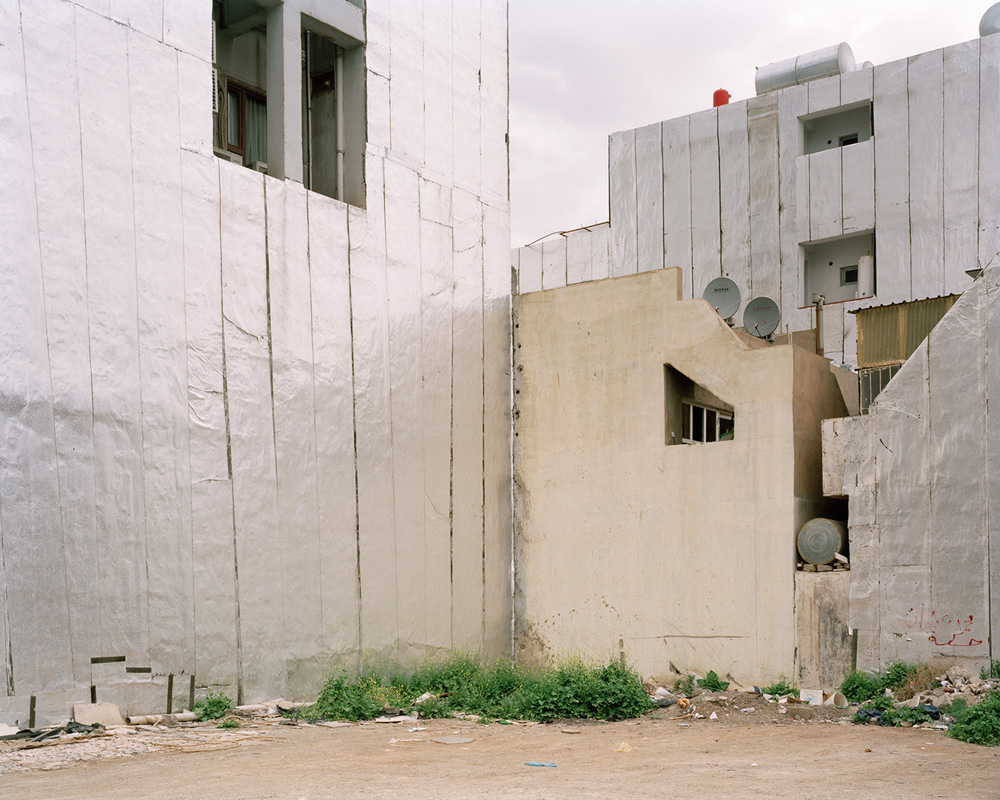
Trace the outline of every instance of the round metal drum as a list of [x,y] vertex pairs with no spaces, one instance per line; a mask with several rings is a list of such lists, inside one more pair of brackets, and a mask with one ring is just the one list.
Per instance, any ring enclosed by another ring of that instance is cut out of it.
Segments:
[[847,539],[846,523],[840,521],[821,518],[814,518],[802,526],[797,536],[797,548],[802,559],[812,564],[820,565],[830,563],[845,546]]

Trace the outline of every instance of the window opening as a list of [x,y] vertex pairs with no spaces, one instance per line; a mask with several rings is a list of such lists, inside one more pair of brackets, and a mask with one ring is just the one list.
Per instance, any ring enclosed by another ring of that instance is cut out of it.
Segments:
[[877,265],[874,260],[875,250],[875,233],[871,231],[834,238],[819,242],[808,242],[801,244],[805,294],[802,300],[802,306],[812,303],[818,295],[822,295],[827,303],[840,302],[874,295],[877,287]]
[[343,199],[345,192],[344,178],[345,140],[344,78],[344,61],[342,49],[332,41],[305,29],[302,36],[303,62],[302,86],[303,102],[303,176],[305,187],[336,199]]
[[867,100],[798,117],[800,124],[799,151],[802,156],[852,145],[867,141],[871,138],[873,131],[872,103]]
[[734,412],[733,407],[671,366],[664,364],[665,412],[665,444],[672,445],[719,442],[732,440],[734,436]]
[[839,142],[840,146],[842,147],[858,143],[859,139],[857,132],[852,134],[846,135],[840,137]]
[[226,149],[240,156],[243,165],[266,172],[267,143],[267,113],[266,98],[261,94],[232,81],[227,81],[227,93],[228,101],[226,107],[227,121],[226,128],[227,132]]

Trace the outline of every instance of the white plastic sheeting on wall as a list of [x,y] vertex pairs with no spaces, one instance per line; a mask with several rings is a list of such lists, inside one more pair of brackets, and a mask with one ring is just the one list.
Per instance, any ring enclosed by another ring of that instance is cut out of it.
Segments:
[[[992,133],[1000,123],[1000,44],[993,36],[874,67],[868,67],[611,136],[609,143],[612,275],[648,270],[651,240],[663,232],[663,266],[680,265],[685,271],[685,297],[698,297],[711,278],[727,274],[750,296],[772,296],[781,306],[783,327],[803,331],[815,324],[804,281],[802,244],[875,230],[877,297],[827,306],[826,316],[841,339],[827,342],[827,356],[856,363],[856,331],[846,312],[865,305],[890,303],[960,292],[970,284],[965,270],[985,266],[1000,253],[999,147]],[[801,118],[845,108],[852,113],[869,102],[872,106],[874,137],[855,143],[803,155]],[[652,206],[649,181],[662,168],[662,223],[642,211]],[[649,158],[648,133],[659,126],[662,136],[660,152]],[[527,275],[521,291],[536,288]]]
[[996,655],[998,624],[998,530],[989,512],[995,501],[990,469],[995,435],[986,410],[990,393],[1000,382],[993,344],[1000,326],[1000,266],[989,267],[948,312],[874,402],[867,416],[845,419],[845,466],[843,490],[850,500],[851,584],[850,625],[858,631],[858,668],[881,670],[891,659],[927,660],[940,655],[979,664]]
[[91,692],[139,712],[164,708],[167,675],[175,675],[176,708],[186,696],[188,677],[246,699],[313,694],[331,669],[391,659],[405,667],[440,649],[461,645],[497,657],[509,653],[511,616],[510,295],[506,129],[506,3],[368,3],[366,209],[346,205],[213,157],[211,150],[211,4],[204,0],[166,0],[139,8],[124,2],[100,9],[61,0],[21,0],[0,6],[0,154],[8,167],[0,187],[3,313],[0,317],[0,429],[0,721],[24,721],[29,696],[38,695],[38,722],[65,718],[67,702],[86,702]]

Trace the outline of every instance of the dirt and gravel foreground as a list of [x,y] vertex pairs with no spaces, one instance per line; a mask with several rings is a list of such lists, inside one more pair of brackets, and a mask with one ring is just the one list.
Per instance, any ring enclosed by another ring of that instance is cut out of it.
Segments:
[[[801,798],[989,798],[1000,798],[1000,748],[986,748],[951,740],[938,731],[853,725],[828,710],[807,721],[794,721],[758,701],[747,705],[742,698],[697,704],[705,718],[679,717],[676,709],[662,709],[637,721],[502,725],[459,720],[436,720],[390,724],[365,723],[333,728],[252,721],[233,731],[193,726],[154,730],[117,729],[105,736],[27,750],[12,741],[0,748],[0,796],[29,800],[45,798],[240,798],[244,800],[350,798],[562,798],[630,797]],[[528,766],[526,762],[555,763],[555,767]],[[715,709],[719,720],[707,718]]]

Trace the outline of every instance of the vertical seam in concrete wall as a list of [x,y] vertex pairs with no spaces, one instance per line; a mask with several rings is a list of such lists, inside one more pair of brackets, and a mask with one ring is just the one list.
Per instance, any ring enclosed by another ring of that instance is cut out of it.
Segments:
[[[724,241],[722,199],[722,170],[721,147],[718,108],[715,109],[715,141],[717,160],[718,193],[717,194],[719,230],[718,271],[718,276],[722,276],[723,272],[722,261],[722,253],[724,245]],[[693,298],[694,286],[692,283],[692,296]]]
[[688,160],[687,171],[687,185],[688,193],[687,212],[689,247],[689,252],[691,253],[690,276],[690,297],[694,296],[695,261],[694,254],[693,198],[692,194],[693,178],[693,159],[691,156],[692,149],[691,142],[691,127],[689,118],[686,123]]
[[[267,176],[261,176],[263,196],[263,211],[264,245],[266,330],[269,371],[268,369],[272,431],[272,442],[274,458],[275,493],[278,497],[280,483],[278,457],[279,450],[275,406],[274,377],[274,359],[271,314],[270,267],[269,232],[269,216],[267,196]],[[278,574],[279,580],[283,585],[285,572],[284,567],[283,548],[278,546]],[[283,633],[288,630],[285,616],[285,604],[281,601],[281,616]],[[281,659],[286,683],[288,676],[288,657]],[[278,543],[281,539],[280,510],[277,523],[278,529]],[[279,587],[278,597],[283,599],[283,593]],[[282,192],[281,198],[283,205],[286,197]],[[287,647],[287,641],[282,635],[283,644]]]
[[353,450],[353,465],[355,497],[355,538],[356,578],[356,594],[358,606],[358,669],[359,675],[363,667],[362,612],[360,522],[360,508],[358,466],[358,450],[355,363],[355,357],[353,321],[354,320],[351,255],[351,237],[350,212],[346,213],[347,234],[347,279],[348,301],[348,319],[351,345],[350,349],[351,369],[351,399]]
[[[228,392],[228,383],[226,353],[225,315],[223,306],[225,290],[223,271],[224,254],[223,249],[223,202],[219,202],[219,216],[220,290],[219,301],[222,365],[222,388],[228,476],[232,514],[232,535],[234,576],[235,632],[237,663],[237,705],[242,704],[244,699],[244,685],[242,647],[242,632],[240,606],[240,592],[238,558],[238,538],[236,516],[235,483],[233,474],[232,441]],[[222,196],[221,161],[217,160],[216,167],[219,195]]]
[[[480,250],[482,254],[480,261],[480,284],[481,290],[479,312],[482,332],[480,357],[483,370],[483,379],[481,384],[480,405],[480,447],[481,461],[480,466],[481,490],[481,517],[482,521],[481,534],[481,629],[480,652],[485,654],[486,634],[486,595],[487,591],[486,558],[486,527],[487,523],[486,502],[486,412],[486,380],[485,376],[486,356],[486,333],[485,329],[486,307],[486,268],[485,237],[486,214],[481,211],[479,215],[480,221]],[[565,279],[568,247],[564,247],[564,279],[563,286],[567,285]],[[482,52],[480,52],[480,64],[482,57]],[[565,246],[566,240],[564,236],[563,241]]]
[[[386,368],[388,375],[388,384],[386,388],[389,431],[389,471],[393,488],[393,515],[392,524],[394,559],[394,564],[398,564],[398,550],[395,503],[395,448],[393,436],[392,387],[391,362],[392,341],[389,318],[387,315],[386,354]],[[392,578],[394,585],[395,611],[395,640],[391,649],[395,649],[397,663],[400,657],[399,642],[399,612],[398,571],[394,570]],[[383,210],[381,223],[383,228],[381,241],[385,244],[388,240],[387,215],[387,200],[385,163],[387,159],[381,159],[382,179],[382,198]],[[391,148],[391,121],[390,123],[390,150]],[[386,266],[388,287],[388,260]],[[388,288],[387,289],[386,300],[388,310]],[[391,91],[389,101],[391,107]]]
[[[913,300],[913,266],[912,262],[913,244],[913,218],[912,181],[907,176],[907,215],[908,227],[907,231],[909,244],[907,264],[908,270],[908,293],[907,300]],[[906,124],[905,128],[906,140],[906,151],[907,165],[909,164],[910,142],[910,110],[909,77],[910,58],[907,58],[905,71],[906,81],[906,88],[904,94],[906,105]]]
[[777,153],[776,158],[776,192],[777,204],[776,215],[777,243],[778,251],[777,258],[778,262],[777,275],[778,284],[777,291],[777,298],[781,299],[784,297],[782,288],[784,268],[782,260],[784,249],[781,228],[781,208],[784,201],[782,194],[782,160],[781,156],[782,150],[780,115],[780,91],[775,96],[775,137]]
[[[43,320],[45,331],[50,396],[52,400],[53,446],[55,455],[56,497],[59,508],[59,520],[62,545],[63,578],[65,586],[69,587],[69,572],[66,556],[66,531],[58,453],[58,437],[55,422],[55,393],[52,376],[51,347],[49,333],[49,317],[45,290],[45,257],[39,248],[39,266]],[[36,221],[39,217],[37,182],[38,174],[35,168],[34,145],[32,138],[31,113],[31,96],[27,86],[28,65],[23,42],[21,50],[25,90],[25,105],[28,121],[27,128],[31,158],[31,170],[33,178]],[[72,615],[68,613],[67,618],[69,637],[68,646],[71,666],[76,663],[72,648],[74,639],[72,627],[73,622]],[[23,11],[18,2],[18,17],[23,35]],[[5,616],[8,612],[5,580],[4,583],[4,602]],[[5,631],[9,631],[9,616],[5,621]],[[2,553],[0,553],[0,573],[2,573]]]
[[[142,372],[141,311],[139,303],[140,298],[138,237],[133,235],[133,254],[135,262],[133,268],[136,297],[136,350],[138,374],[141,378],[137,381],[139,417],[138,421],[140,449],[140,462],[142,466],[140,484],[142,488],[142,527],[141,538],[143,550],[146,601],[144,605],[146,639],[144,643],[148,651],[150,640],[149,596],[150,590],[147,519],[149,499],[145,484],[146,476],[146,466],[145,427],[142,421],[143,395]],[[132,231],[138,230],[136,216],[135,201],[135,184],[136,180],[134,158],[133,130],[131,114],[131,102],[132,92],[130,62],[131,36],[136,34],[131,28],[126,27],[125,45],[126,55],[126,72],[125,77],[129,99],[127,111],[129,117],[130,169],[132,208]]]
[[[90,418],[91,426],[91,442],[94,441],[96,425],[94,390],[92,346],[93,339],[89,311],[89,269],[87,239],[87,217],[86,213],[87,201],[87,191],[84,168],[85,159],[83,151],[84,145],[81,137],[80,147],[81,193],[82,206],[83,248],[82,254],[84,265],[84,282],[83,289],[85,304],[87,309],[88,353],[88,371],[90,378],[91,400]],[[77,15],[81,11],[75,8],[73,16],[75,53],[74,51],[75,75],[79,77],[79,64],[76,29]],[[102,618],[102,604],[99,598],[96,603],[97,617],[95,628],[99,636],[103,629]],[[78,96],[77,109],[77,126],[82,132],[82,105]],[[103,585],[100,573],[100,558],[96,564],[95,584],[99,586]],[[94,529],[95,552],[100,552],[100,539],[96,523]],[[94,492],[97,497],[97,473],[95,468],[92,474]]]

